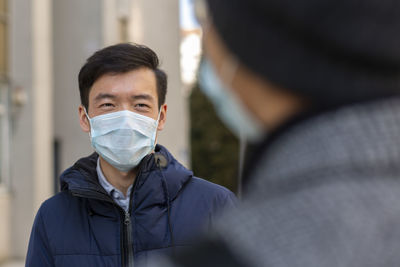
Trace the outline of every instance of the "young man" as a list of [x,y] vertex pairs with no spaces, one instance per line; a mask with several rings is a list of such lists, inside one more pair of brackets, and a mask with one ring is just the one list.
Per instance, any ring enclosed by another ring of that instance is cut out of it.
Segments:
[[[234,132],[253,141],[261,139],[247,169],[248,184],[243,204],[216,223],[216,233],[201,244],[184,254],[173,258],[172,266],[209,266],[332,267],[399,266],[400,260],[400,18],[400,5],[398,1],[316,0],[297,1],[277,0],[208,0],[197,2],[198,12],[203,28],[205,60],[201,70],[201,86],[214,102],[223,119]],[[154,266],[171,266],[166,262]]]
[[79,108],[80,125],[83,131],[88,133],[95,152],[90,156],[79,160],[61,175],[61,186],[62,192],[44,202],[38,212],[33,227],[26,262],[27,267],[40,267],[53,266],[62,267],[97,266],[145,266],[148,256],[175,250],[175,248],[190,245],[190,240],[202,229],[209,227],[213,222],[216,215],[223,209],[234,205],[235,197],[229,190],[193,176],[193,173],[184,167],[161,145],[156,145],[158,131],[162,130],[166,122],[167,106],[165,102],[167,87],[167,75],[157,67],[159,63],[156,54],[148,47],[132,44],[118,44],[99,51],[89,58],[79,73],[79,86],[82,105]]

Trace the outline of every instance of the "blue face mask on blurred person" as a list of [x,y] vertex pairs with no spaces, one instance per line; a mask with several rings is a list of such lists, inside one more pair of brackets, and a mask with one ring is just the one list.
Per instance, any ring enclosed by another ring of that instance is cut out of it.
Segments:
[[238,97],[230,89],[226,88],[218,77],[211,62],[205,59],[200,67],[199,78],[200,87],[203,92],[213,103],[217,113],[219,116],[232,132],[238,137],[244,137],[245,139],[253,142],[258,141],[263,137],[264,133],[263,125],[251,116]]
[[110,164],[120,171],[127,172],[137,166],[144,157],[154,149],[157,129],[158,125],[158,118],[157,120],[126,110],[109,113],[91,118],[86,114],[91,126],[90,133],[91,142],[92,146],[99,155]]

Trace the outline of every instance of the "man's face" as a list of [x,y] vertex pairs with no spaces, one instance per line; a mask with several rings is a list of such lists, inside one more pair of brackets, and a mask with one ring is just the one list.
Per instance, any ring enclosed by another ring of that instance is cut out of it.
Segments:
[[[89,93],[89,104],[87,112],[90,118],[100,115],[124,110],[128,110],[151,118],[157,120],[160,111],[160,118],[157,130],[162,130],[165,124],[167,107],[165,103],[159,110],[158,106],[158,97],[156,79],[154,72],[150,69],[146,68],[140,68],[126,73],[118,74],[105,74],[95,81]],[[80,123],[81,127],[84,132],[90,132],[90,124],[86,117],[83,106],[79,106]]]

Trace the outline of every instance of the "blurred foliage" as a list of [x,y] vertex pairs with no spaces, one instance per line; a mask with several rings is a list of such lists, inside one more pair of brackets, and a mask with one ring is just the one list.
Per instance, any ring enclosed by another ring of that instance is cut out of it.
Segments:
[[195,175],[226,187],[232,191],[237,192],[238,163],[239,145],[238,139],[225,127],[216,114],[212,104],[196,85],[190,96],[190,116],[191,128],[190,132],[191,150],[191,156],[192,168]]

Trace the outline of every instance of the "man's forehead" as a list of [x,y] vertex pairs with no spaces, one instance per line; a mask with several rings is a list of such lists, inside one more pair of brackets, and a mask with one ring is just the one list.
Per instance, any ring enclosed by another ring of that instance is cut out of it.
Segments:
[[156,77],[154,73],[151,69],[145,68],[135,70],[124,73],[108,73],[101,76],[92,86],[89,93],[91,99],[114,98],[122,94],[127,95],[135,99],[152,99],[156,98],[158,94]]

